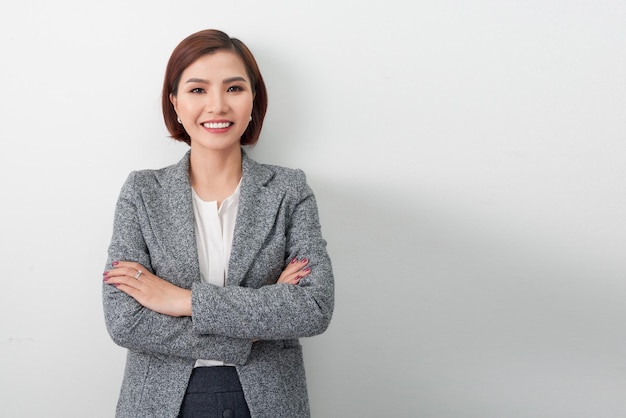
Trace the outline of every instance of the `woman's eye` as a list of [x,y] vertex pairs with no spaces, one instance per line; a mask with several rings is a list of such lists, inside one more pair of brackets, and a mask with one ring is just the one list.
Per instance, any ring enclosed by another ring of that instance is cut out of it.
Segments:
[[243,91],[243,88],[240,86],[231,86],[226,90],[229,92],[236,92]]
[[191,93],[203,93],[204,91],[204,89],[198,87],[193,89],[192,88]]

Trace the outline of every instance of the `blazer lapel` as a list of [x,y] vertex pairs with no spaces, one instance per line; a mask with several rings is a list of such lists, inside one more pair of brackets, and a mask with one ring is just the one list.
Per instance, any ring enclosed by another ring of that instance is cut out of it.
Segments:
[[177,277],[168,278],[185,287],[190,287],[193,281],[200,281],[200,272],[194,226],[194,217],[192,204],[191,189],[189,181],[189,151],[179,163],[157,172],[157,179],[162,189],[144,189],[142,194],[155,238],[162,250],[176,262]]
[[244,152],[243,156],[242,169],[243,173],[239,203],[227,280],[226,285],[241,285],[252,263],[265,241],[273,226],[283,198],[284,193],[273,189],[267,186],[274,175],[272,171],[252,160]]
[[[171,257],[177,266],[177,277],[167,278],[182,286],[190,287],[192,282],[200,280],[200,273],[194,225],[195,226],[189,177],[189,152],[179,163],[160,171],[156,177],[162,189],[144,189],[142,193],[155,239],[164,252]],[[267,185],[274,175],[271,170],[256,162],[243,153],[242,168],[243,175],[227,280],[226,285],[241,285],[248,271],[273,227],[285,192],[273,189]]]

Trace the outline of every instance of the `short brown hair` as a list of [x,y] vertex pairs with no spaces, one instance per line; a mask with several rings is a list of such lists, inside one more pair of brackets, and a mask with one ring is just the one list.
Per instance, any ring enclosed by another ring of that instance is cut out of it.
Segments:
[[177,115],[170,100],[170,95],[176,96],[178,92],[178,87],[182,74],[187,67],[203,56],[222,50],[227,50],[235,53],[241,58],[250,79],[252,89],[255,95],[253,102],[252,119],[240,140],[241,145],[254,145],[258,140],[267,108],[267,91],[255,58],[245,44],[236,38],[230,38],[226,33],[212,29],[198,32],[189,36],[179,43],[172,53],[167,64],[162,93],[162,109],[165,125],[173,138],[191,145],[191,139],[181,124],[177,122]]

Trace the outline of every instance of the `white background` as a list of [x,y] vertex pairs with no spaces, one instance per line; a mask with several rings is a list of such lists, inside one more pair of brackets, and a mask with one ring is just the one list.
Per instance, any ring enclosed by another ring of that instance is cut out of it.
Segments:
[[626,417],[626,282],[625,277],[626,215],[626,4],[623,0],[331,1],[109,1],[105,2],[24,0],[0,5],[0,140],[1,241],[0,410],[1,417],[113,417],[126,352],[110,341],[103,322],[100,290],[115,201],[129,170],[160,167],[177,162],[187,147],[168,139],[160,113],[160,90],[166,61],[179,40],[200,29],[219,28],[247,43],[258,59],[270,92],[270,106],[262,138],[251,154],[260,161],[305,169],[318,198],[323,227],[336,272],[337,307],[330,329],[321,336],[304,340],[313,417],[542,418]]

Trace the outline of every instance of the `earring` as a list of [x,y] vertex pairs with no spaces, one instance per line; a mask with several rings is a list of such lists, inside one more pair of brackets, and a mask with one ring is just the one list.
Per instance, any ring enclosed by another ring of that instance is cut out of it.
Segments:
[[249,121],[250,123],[252,120],[252,116],[250,116]]
[[177,119],[177,122],[180,124],[182,124],[182,122],[179,116]]

